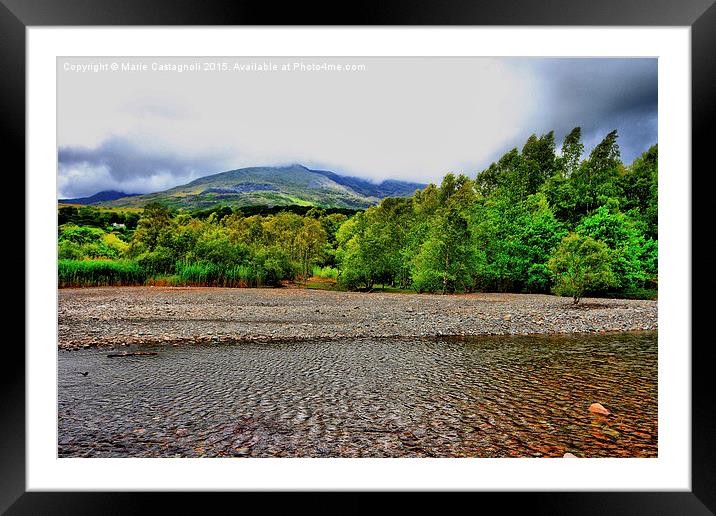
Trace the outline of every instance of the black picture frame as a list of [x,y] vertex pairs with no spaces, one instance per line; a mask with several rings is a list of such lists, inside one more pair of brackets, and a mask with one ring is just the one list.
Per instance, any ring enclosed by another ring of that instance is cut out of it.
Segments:
[[[692,171],[668,171],[692,176],[692,235],[709,235],[704,240],[710,246],[707,188],[693,188],[702,181],[696,169],[704,176],[714,165],[705,168],[716,127],[714,116],[716,73],[716,7],[713,0],[599,0],[453,0],[437,2],[388,0],[344,4],[321,2],[276,4],[267,2],[204,0],[0,0],[0,124],[6,177],[16,177],[12,192],[14,198],[25,200],[25,29],[32,26],[145,25],[385,25],[684,26],[691,27],[692,113]],[[479,502],[494,502],[511,509],[520,504],[533,513],[576,514],[713,514],[716,509],[716,478],[712,392],[710,381],[709,338],[696,338],[708,315],[709,303],[699,303],[692,289],[692,341],[682,343],[685,350],[691,345],[692,369],[692,490],[688,492],[581,492],[477,493]],[[186,493],[131,493],[25,492],[25,352],[8,338],[1,361],[0,486],[0,510],[9,514],[123,514],[151,509],[151,503],[158,497],[163,512],[187,512],[197,499],[206,509],[207,493],[189,499]],[[709,278],[705,266],[709,250],[693,239],[692,252],[692,277]],[[24,256],[25,228],[16,223],[4,229],[15,244],[12,263]],[[350,495],[351,503],[341,502],[342,509],[371,510],[355,493]],[[221,498],[242,496],[241,506],[248,507],[247,493],[223,494]],[[31,310],[17,300],[17,309]],[[422,496],[414,496],[413,502],[422,503]]]

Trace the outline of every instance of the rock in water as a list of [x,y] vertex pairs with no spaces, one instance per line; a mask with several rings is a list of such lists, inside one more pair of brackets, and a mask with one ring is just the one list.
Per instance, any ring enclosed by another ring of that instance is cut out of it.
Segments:
[[604,415],[608,415],[611,413],[606,408],[599,403],[594,403],[592,404],[591,404],[588,410],[591,412]]

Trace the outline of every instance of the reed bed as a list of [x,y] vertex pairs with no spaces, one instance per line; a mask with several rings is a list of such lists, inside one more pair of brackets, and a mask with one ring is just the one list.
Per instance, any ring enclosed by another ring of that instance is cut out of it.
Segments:
[[118,286],[127,286],[144,285],[147,279],[147,274],[136,262],[125,260],[77,260],[63,259],[58,261],[58,284],[59,288],[73,287]]
[[270,282],[266,272],[262,268],[243,265],[226,267],[210,263],[188,263],[176,262],[175,274],[160,274],[148,270],[135,261],[125,260],[79,260],[63,259],[58,261],[58,288],[112,286],[139,286],[144,285],[163,286],[256,287],[263,286]]
[[338,269],[328,266],[324,267],[314,266],[312,269],[312,276],[322,278],[328,278],[336,280],[338,276]]

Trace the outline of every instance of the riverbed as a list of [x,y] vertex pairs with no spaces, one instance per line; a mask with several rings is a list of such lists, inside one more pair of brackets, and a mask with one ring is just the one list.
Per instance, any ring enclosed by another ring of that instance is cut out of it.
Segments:
[[[656,457],[658,453],[657,334],[654,330],[616,333],[442,337],[430,336],[379,338],[361,336],[254,341],[241,340],[198,343],[116,345],[118,350],[153,352],[158,354],[111,358],[111,348],[58,349],[58,456],[63,457],[561,457],[567,452],[579,457]],[[589,412],[590,404],[599,403],[608,409],[609,416]]]
[[136,344],[256,341],[298,339],[415,338],[448,336],[588,333],[608,331],[658,330],[657,301],[584,298],[575,306],[570,298],[547,295],[478,293],[461,295],[338,292],[291,288],[272,289],[151,287],[114,287],[110,288],[60,289],[58,296],[58,346],[64,349],[122,346]]

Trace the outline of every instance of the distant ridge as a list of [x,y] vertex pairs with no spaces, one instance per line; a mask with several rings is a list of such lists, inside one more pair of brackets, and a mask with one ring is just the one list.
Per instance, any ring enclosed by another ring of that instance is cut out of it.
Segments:
[[310,169],[297,164],[283,167],[251,167],[227,171],[199,178],[187,184],[178,186],[165,191],[148,194],[118,197],[101,201],[97,204],[119,207],[141,207],[151,202],[160,202],[175,208],[207,209],[217,205],[237,207],[256,206],[279,206],[298,205],[337,208],[362,209],[377,204],[385,197],[407,197],[428,185],[389,179],[377,184],[361,178],[340,175],[330,171]]
[[65,199],[59,199],[57,203],[66,204],[70,204],[91,205],[102,202],[112,201],[116,199],[137,196],[141,194],[129,194],[119,191],[110,190],[106,191],[102,191],[88,197]]

